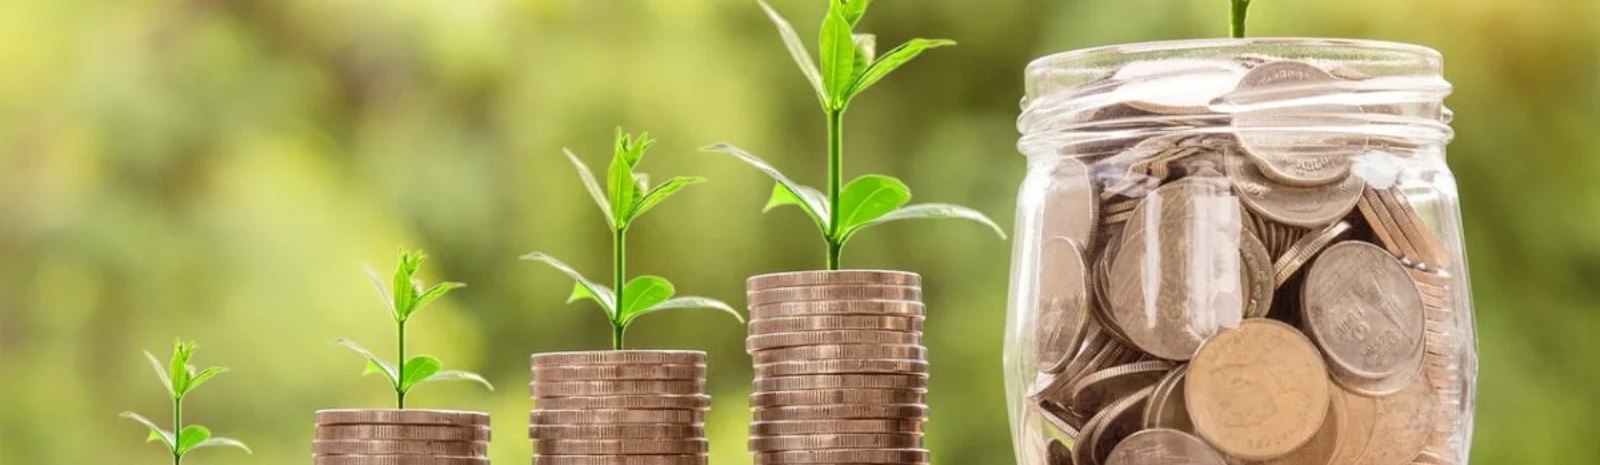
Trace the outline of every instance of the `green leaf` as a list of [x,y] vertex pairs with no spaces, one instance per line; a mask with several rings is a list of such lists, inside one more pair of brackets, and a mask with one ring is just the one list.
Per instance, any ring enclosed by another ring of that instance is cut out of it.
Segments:
[[855,47],[852,35],[852,27],[848,20],[843,16],[841,0],[831,0],[831,5],[822,23],[819,34],[819,57],[821,62],[822,80],[829,97],[829,110],[843,109],[843,104],[848,98],[847,94],[853,82]]
[[638,187],[632,172],[632,167],[623,156],[624,152],[619,152],[612,160],[608,173],[608,193],[613,214],[612,227],[619,229],[625,227],[627,223],[627,214],[632,211],[635,197]]
[[134,412],[120,412],[119,417],[130,419],[144,425],[150,432],[147,441],[159,441],[167,448],[169,452],[176,450],[176,439],[172,433],[162,428],[146,418]]
[[638,314],[671,298],[675,293],[675,287],[667,280],[658,276],[645,275],[634,278],[625,284],[623,288],[621,301],[623,306],[619,315],[618,322],[625,326]]
[[188,363],[198,346],[193,342],[186,342],[179,340],[175,340],[173,354],[168,366],[168,370],[172,384],[171,394],[175,398],[182,397],[188,390],[190,375]]
[[188,425],[178,432],[176,454],[180,456],[184,455],[211,437],[211,432],[206,427],[199,425]]
[[970,220],[988,226],[1003,239],[1007,236],[999,225],[981,213],[965,207],[947,204],[919,204],[900,208],[869,222],[860,225],[845,232],[841,242],[846,241],[856,233],[865,228],[894,221],[913,219],[940,219],[949,218]]
[[791,180],[765,161],[744,150],[726,143],[719,143],[705,148],[706,151],[719,152],[731,155],[763,172],[776,181],[778,185],[767,205],[767,209],[780,205],[792,204],[800,207],[817,225],[820,231],[828,232],[828,212],[826,199],[816,190],[799,184]]
[[384,283],[382,278],[375,269],[370,266],[365,266],[364,268],[380,297],[391,311],[395,308],[395,304],[388,288]]
[[[576,286],[584,288],[586,294],[582,296],[595,300],[611,319],[616,320],[616,310],[615,306],[616,298],[612,291],[587,279],[570,266],[552,257],[542,253],[531,253],[521,257],[522,260],[537,261],[542,262],[560,271],[576,281]],[[580,298],[580,293],[575,290],[573,297],[569,302]]]
[[192,376],[183,394],[187,395],[206,381],[220,374],[228,371],[227,367],[210,367],[199,371]]
[[408,391],[415,385],[439,372],[442,368],[442,362],[435,357],[424,355],[419,355],[408,360],[401,371],[400,390],[404,392]]
[[911,198],[909,188],[901,181],[892,177],[877,175],[864,175],[851,181],[842,189],[840,197],[840,226],[845,231],[849,231],[881,217],[905,205]]
[[340,338],[333,341],[335,343],[341,345],[363,356],[368,362],[364,374],[375,372],[383,374],[388,380],[392,386],[398,388],[400,383],[398,372],[394,365],[386,361],[361,345],[349,339]]
[[851,85],[848,95],[852,97],[861,93],[898,68],[920,55],[923,51],[935,48],[956,45],[954,41],[942,39],[927,39],[917,38],[909,41],[887,52],[871,64]]
[[415,305],[411,308],[409,313],[404,317],[408,318],[413,314],[444,295],[453,290],[465,287],[465,284],[453,282],[440,282],[420,294]]
[[689,296],[671,298],[633,316],[635,319],[646,314],[654,313],[662,310],[698,308],[718,310],[729,314],[741,323],[745,321],[743,316],[731,306],[722,301],[705,297]]
[[758,0],[758,4],[761,6],[778,30],[783,41],[791,56],[815,91],[821,105],[827,106],[829,99],[826,89],[823,84],[821,74],[801,39],[791,24],[774,10],[764,1]]
[[486,379],[477,374],[469,372],[457,370],[444,370],[436,373],[426,379],[422,380],[419,384],[444,381],[470,381],[480,383],[491,391],[495,388]]
[[232,447],[241,449],[248,454],[253,454],[252,450],[242,442],[234,439],[223,437],[213,437],[196,445],[193,449],[198,449],[214,447]]
[[644,195],[639,203],[635,206],[634,211],[627,216],[629,222],[639,217],[644,213],[685,187],[691,185],[705,182],[706,178],[694,177],[674,177],[665,183],[650,190]]
[[601,187],[591,171],[573,152],[564,148],[563,151],[576,168],[582,182],[592,198],[603,213],[609,226],[615,227],[615,218],[605,192]]
[[402,322],[414,307],[417,292],[413,277],[427,256],[420,251],[406,251],[402,250],[397,261],[397,266],[391,281],[391,286],[393,293],[393,316],[396,322]]
[[851,26],[855,26],[864,15],[872,0],[846,0],[841,2],[842,9],[841,10],[843,16]]
[[170,376],[165,365],[149,351],[145,351],[144,353],[169,395],[174,395],[173,384]]

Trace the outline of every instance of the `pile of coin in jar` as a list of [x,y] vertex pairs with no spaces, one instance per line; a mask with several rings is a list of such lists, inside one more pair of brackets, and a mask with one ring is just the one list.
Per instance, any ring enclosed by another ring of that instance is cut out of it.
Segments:
[[706,353],[694,351],[602,351],[533,354],[532,359],[533,381],[530,387],[537,408],[531,412],[529,435],[534,444],[535,465],[706,465],[708,448],[703,422],[711,400],[705,393]]
[[[1336,65],[1263,56],[1238,59],[1135,62],[1105,78],[1108,95],[1122,86],[1166,85],[1178,90],[1146,100],[1115,100],[1075,124],[1115,123],[1125,130],[1157,135],[1108,142],[1053,160],[1055,185],[1045,199],[1031,344],[1037,374],[1024,407],[1041,442],[1024,450],[1023,464],[1077,465],[1228,464],[1384,465],[1457,463],[1465,389],[1458,363],[1465,326],[1452,309],[1459,253],[1437,233],[1440,220],[1418,212],[1429,192],[1406,187],[1419,157],[1440,157],[1418,142],[1364,132],[1360,124],[1419,110],[1380,102],[1340,103],[1337,94],[1361,89],[1365,75]],[[1174,82],[1151,82],[1154,76],[1181,76]]]
[[931,460],[923,444],[923,426],[930,412],[925,402],[929,369],[921,339],[924,317],[919,275],[889,271],[825,271],[774,274],[752,277],[747,284],[751,316],[747,349],[754,359],[756,376],[750,401],[753,413],[749,444],[757,465],[816,464],[926,464]]

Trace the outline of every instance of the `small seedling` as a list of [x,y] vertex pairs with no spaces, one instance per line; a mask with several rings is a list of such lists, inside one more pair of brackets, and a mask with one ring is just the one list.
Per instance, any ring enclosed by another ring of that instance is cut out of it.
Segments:
[[842,127],[844,114],[853,99],[889,74],[929,49],[953,45],[953,41],[941,39],[913,39],[881,55],[876,54],[875,35],[854,33],[854,28],[864,15],[871,0],[830,0],[830,6],[820,28],[819,47],[820,68],[816,65],[793,27],[780,15],[764,2],[759,3],[777,28],[792,57],[814,89],[827,119],[828,163],[828,193],[795,182],[755,155],[729,144],[719,143],[706,149],[732,155],[772,177],[777,182],[765,209],[788,205],[798,206],[812,219],[822,234],[827,246],[826,265],[831,271],[840,268],[839,256],[844,246],[857,232],[872,226],[899,220],[925,218],[955,218],[976,221],[992,228],[1004,238],[1004,233],[993,221],[977,211],[956,205],[942,204],[907,205],[911,198],[910,190],[902,181],[888,176],[871,174],[858,177],[842,185]]
[[[724,311],[743,322],[742,316],[728,304],[711,298],[687,296],[675,297],[675,287],[663,277],[646,275],[626,280],[626,238],[630,227],[638,217],[685,187],[706,181],[697,177],[675,177],[658,186],[650,187],[647,175],[633,171],[654,142],[645,132],[635,138],[625,133],[619,128],[616,132],[613,157],[607,175],[607,184],[604,190],[587,166],[570,149],[564,152],[574,165],[585,187],[606,218],[612,234],[613,275],[611,288],[586,278],[570,266],[546,254],[534,253],[524,255],[521,259],[543,262],[569,276],[575,281],[574,290],[567,302],[592,299],[605,312],[612,328],[612,346],[616,351],[624,348],[626,330],[638,317],[663,310],[687,308],[702,308]],[[621,289],[620,295],[611,289]]]
[[334,341],[364,356],[367,362],[364,374],[380,373],[388,380],[396,395],[397,408],[404,409],[406,405],[406,397],[410,390],[419,385],[439,381],[457,381],[461,380],[477,382],[492,390],[493,386],[478,374],[457,370],[443,370],[442,362],[435,357],[424,355],[406,358],[406,326],[410,318],[419,310],[453,290],[466,286],[460,283],[444,282],[426,288],[414,276],[427,256],[420,251],[401,251],[392,280],[392,290],[376,272],[369,267],[367,271],[377,292],[387,305],[397,326],[397,360],[404,362],[397,365],[382,358],[354,341],[342,338]]
[[1247,12],[1252,0],[1228,0],[1231,2],[1230,33],[1233,38],[1241,38],[1245,37]]
[[222,437],[213,437],[209,429],[197,424],[183,425],[183,401],[193,390],[212,378],[228,370],[223,367],[213,367],[198,369],[188,363],[198,347],[194,342],[175,341],[173,353],[169,363],[164,364],[149,352],[145,352],[146,357],[170,396],[173,407],[173,431],[164,429],[145,417],[132,412],[122,412],[120,416],[138,422],[149,429],[148,441],[160,441],[172,456],[174,465],[181,464],[183,457],[195,450],[211,447],[235,447],[251,454],[250,448],[238,440]]

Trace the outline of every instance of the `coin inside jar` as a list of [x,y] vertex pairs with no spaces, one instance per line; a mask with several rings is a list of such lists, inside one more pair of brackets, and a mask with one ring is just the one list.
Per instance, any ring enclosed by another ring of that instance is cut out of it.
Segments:
[[1185,399],[1197,432],[1226,454],[1249,460],[1264,460],[1287,454],[1309,441],[1323,424],[1330,398],[1325,365],[1313,344],[1294,327],[1273,320],[1250,319],[1213,337],[1204,344],[1191,362],[1185,386]]
[[1299,187],[1280,184],[1265,177],[1253,164],[1239,156],[1230,156],[1225,158],[1226,171],[1244,204],[1252,210],[1274,221],[1300,227],[1318,227],[1337,221],[1353,210],[1362,193],[1364,182],[1358,176],[1344,176],[1341,181],[1325,185],[1310,187]]
[[1089,294],[1087,265],[1082,247],[1073,240],[1058,237],[1047,241],[1044,245],[1041,279],[1039,285],[1039,320],[1036,326],[1036,342],[1037,366],[1043,371],[1057,371],[1082,342],[1089,319]]
[[1335,367],[1361,377],[1376,378],[1413,370],[1412,363],[1421,363],[1417,356],[1423,349],[1424,314],[1422,300],[1406,268],[1382,248],[1364,242],[1347,241],[1330,246],[1319,255],[1308,271],[1303,293],[1304,321],[1310,335],[1323,350],[1324,355]]
[[1173,429],[1148,429],[1132,434],[1125,439],[1109,454],[1104,465],[1227,465],[1226,459],[1210,446],[1194,436]]

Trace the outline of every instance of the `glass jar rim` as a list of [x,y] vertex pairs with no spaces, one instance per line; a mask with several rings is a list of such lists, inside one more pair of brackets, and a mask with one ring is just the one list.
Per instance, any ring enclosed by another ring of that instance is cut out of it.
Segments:
[[1385,57],[1422,63],[1430,72],[1441,72],[1442,54],[1433,48],[1414,44],[1382,40],[1302,37],[1253,37],[1240,39],[1222,38],[1167,40],[1107,45],[1066,51],[1037,58],[1027,65],[1025,75],[1031,78],[1047,69],[1068,66],[1082,66],[1123,61],[1120,57],[1129,57],[1148,54],[1235,50],[1244,53],[1253,48],[1313,49],[1320,52],[1341,51],[1360,53],[1366,56]]

